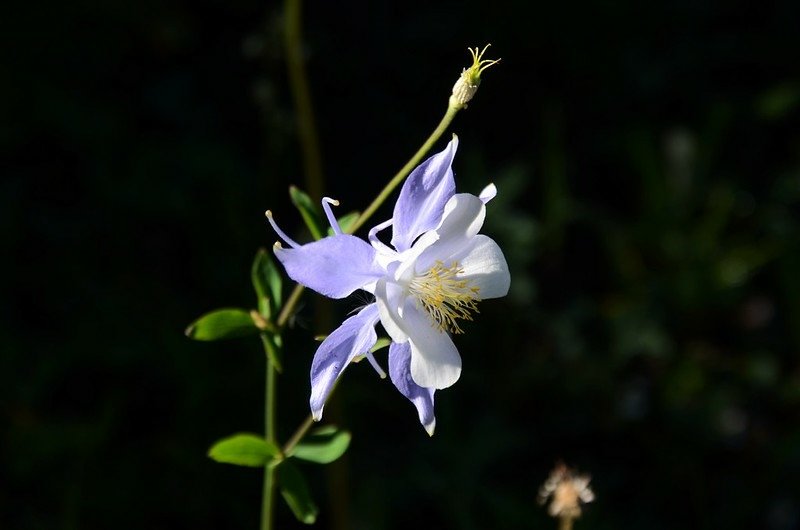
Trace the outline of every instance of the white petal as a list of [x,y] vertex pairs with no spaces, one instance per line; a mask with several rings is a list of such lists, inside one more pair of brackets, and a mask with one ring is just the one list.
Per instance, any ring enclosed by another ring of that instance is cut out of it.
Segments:
[[492,182],[480,192],[479,197],[484,204],[488,203],[490,201],[497,195],[497,191],[496,187]]
[[479,234],[474,237],[459,255],[450,256],[450,261],[457,261],[463,270],[459,277],[468,280],[470,286],[479,287],[478,296],[481,300],[506,296],[510,285],[510,275],[507,263],[500,248],[492,239],[487,236]]
[[431,268],[438,260],[448,265],[452,262],[451,256],[462,254],[463,250],[477,234],[483,224],[486,209],[484,204],[478,197],[468,194],[457,194],[446,204],[444,217],[441,224],[435,231],[439,234],[439,239],[425,250],[415,262],[415,271],[419,274]]
[[389,283],[384,279],[380,279],[375,286],[375,295],[380,317],[380,321],[387,333],[394,342],[399,343],[405,343],[408,339],[408,335],[404,328],[404,323],[399,313],[400,306],[403,302],[403,292],[401,287],[394,283]]
[[436,230],[439,234],[441,239],[447,239],[461,235],[469,237],[473,236],[479,232],[484,222],[486,209],[482,200],[474,195],[464,193],[454,195],[445,206],[443,217],[441,222]]
[[438,329],[427,314],[415,307],[413,301],[408,300],[405,306],[404,319],[408,333],[411,346],[411,376],[415,383],[425,388],[442,389],[451,386],[459,379],[461,372],[461,358],[455,346],[447,333]]
[[394,274],[395,281],[408,282],[415,273],[416,269],[415,265],[419,256],[428,248],[439,240],[439,234],[435,231],[431,230],[421,235],[410,249],[396,255],[401,262]]

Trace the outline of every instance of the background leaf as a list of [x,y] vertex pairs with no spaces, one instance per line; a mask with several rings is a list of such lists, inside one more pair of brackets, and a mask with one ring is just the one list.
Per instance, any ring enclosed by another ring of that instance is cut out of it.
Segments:
[[278,468],[278,482],[281,493],[284,499],[298,520],[303,523],[308,524],[313,524],[316,520],[318,512],[318,508],[311,497],[309,488],[305,480],[298,468],[293,465],[288,461],[284,461]]
[[278,309],[281,305],[282,299],[282,278],[280,273],[269,253],[266,249],[260,248],[254,259],[251,270],[251,279],[253,286],[258,298],[258,306],[259,312],[267,318],[270,318]]
[[203,315],[187,327],[185,331],[186,336],[192,339],[202,341],[210,341],[233,338],[257,334],[259,330],[255,325],[249,312],[238,308],[227,308],[212,311]]
[[280,452],[277,446],[258,435],[249,433],[239,433],[218,441],[210,448],[208,456],[217,462],[250,467],[263,467],[276,455]]
[[319,206],[314,203],[308,194],[294,186],[290,186],[289,191],[292,202],[298,210],[311,234],[313,238],[317,240],[322,239],[324,232],[321,212]]

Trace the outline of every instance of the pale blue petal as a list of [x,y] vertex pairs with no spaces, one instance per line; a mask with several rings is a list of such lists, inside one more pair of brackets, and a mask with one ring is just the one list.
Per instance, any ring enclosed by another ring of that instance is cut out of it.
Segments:
[[349,363],[357,356],[368,353],[377,341],[377,335],[374,328],[378,320],[378,310],[376,304],[370,304],[355,315],[347,319],[322,342],[314,356],[311,369],[311,388],[310,407],[315,421],[321,419],[323,408],[335,382]]
[[418,412],[419,419],[428,434],[432,436],[435,428],[434,401],[434,390],[417,385],[412,378],[410,370],[411,356],[410,343],[401,344],[391,343],[388,356],[390,378],[399,391],[412,402]]
[[455,184],[451,165],[458,146],[458,140],[455,136],[443,151],[431,157],[417,167],[405,181],[394,209],[392,245],[400,252],[410,248],[415,239],[421,234],[436,227],[440,222],[445,205],[455,192]]
[[284,266],[289,277],[293,280],[326,296],[333,298],[344,298],[356,290],[372,282],[383,275],[384,271],[375,261],[375,250],[366,242],[352,235],[336,235],[303,245],[297,248],[287,249],[278,246],[274,248],[275,255]]

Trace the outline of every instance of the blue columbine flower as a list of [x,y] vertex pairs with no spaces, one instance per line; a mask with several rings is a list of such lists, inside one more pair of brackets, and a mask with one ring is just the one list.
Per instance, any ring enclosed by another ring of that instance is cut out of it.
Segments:
[[[315,420],[319,420],[326,400],[335,382],[349,363],[365,356],[381,375],[386,376],[369,351],[377,341],[375,325],[380,322],[392,340],[388,353],[389,375],[394,384],[416,407],[422,424],[431,436],[435,427],[434,391],[449,387],[459,379],[462,365],[460,356],[449,335],[463,333],[458,320],[471,320],[480,300],[505,296],[510,286],[510,275],[502,251],[492,239],[478,233],[485,219],[485,204],[496,195],[496,188],[491,184],[478,196],[456,193],[451,165],[459,142],[455,136],[446,148],[417,167],[403,185],[391,219],[372,228],[368,236],[369,242],[342,232],[329,206],[337,201],[325,198],[322,205],[334,232],[333,236],[303,245],[297,244],[279,229],[268,212],[270,224],[291,249],[275,244],[274,252],[293,280],[331,298],[344,298],[359,288],[374,295],[376,300],[347,319],[321,343],[312,362],[310,407]],[[392,226],[391,246],[379,241],[377,233]]]

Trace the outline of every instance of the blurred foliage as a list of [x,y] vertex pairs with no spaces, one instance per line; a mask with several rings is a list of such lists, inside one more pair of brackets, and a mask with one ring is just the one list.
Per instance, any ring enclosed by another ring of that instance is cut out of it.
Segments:
[[[559,457],[591,476],[597,497],[576,528],[758,528],[784,530],[800,528],[800,363],[800,128],[798,3],[694,2],[541,4],[520,1],[498,2],[311,4],[305,7],[307,54],[328,181],[326,194],[341,200],[343,213],[363,207],[424,139],[440,116],[469,47],[489,41],[503,59],[453,126],[462,141],[455,165],[459,190],[477,193],[490,179],[499,186],[483,231],[501,242],[513,272],[510,297],[481,304],[481,316],[457,340],[466,368],[459,384],[437,394],[437,432],[429,439],[410,404],[367,366],[351,367],[326,414],[353,434],[350,449],[326,474],[309,465],[309,490],[328,493],[318,510],[296,495],[296,508],[323,528],[556,528],[535,501],[537,489]],[[186,323],[215,307],[255,305],[247,276],[254,251],[275,241],[262,215],[269,207],[296,238],[307,240],[287,193],[290,183],[302,186],[301,163],[282,56],[280,6],[248,1],[16,5],[5,20],[7,44],[0,48],[0,154],[0,232],[10,270],[0,288],[0,477],[0,528],[253,528],[258,520],[261,486],[259,473],[213,463],[205,452],[221,433],[261,430],[263,354],[256,340],[192,343],[181,334]],[[314,344],[310,303],[296,317],[287,341],[280,395],[282,439],[307,415],[308,371]],[[279,528],[302,527],[286,509],[278,514]],[[333,306],[343,315],[362,301],[348,300]]]

